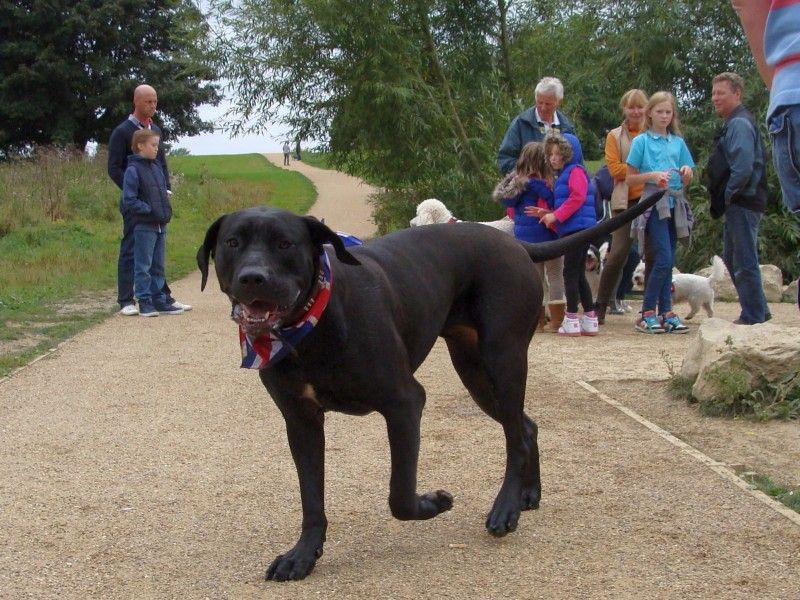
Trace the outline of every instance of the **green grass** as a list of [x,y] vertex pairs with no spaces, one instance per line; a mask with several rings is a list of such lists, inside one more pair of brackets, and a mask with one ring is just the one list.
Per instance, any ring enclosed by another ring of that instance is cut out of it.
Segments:
[[[53,154],[40,159],[0,164],[0,344],[0,377],[6,374],[78,332],[116,312],[116,269],[121,222],[117,207],[120,192],[105,173],[105,156],[98,156],[93,162]],[[245,207],[266,204],[305,214],[317,196],[313,184],[300,174],[276,168],[261,155],[255,155],[180,157],[168,159],[173,179],[173,219],[169,226],[167,253],[167,272],[169,280],[177,279],[196,269],[195,255],[209,224],[223,213]]]
[[304,162],[312,166],[323,169],[332,169],[328,161],[328,154],[319,152],[305,152],[301,155]]
[[800,513],[800,488],[793,488],[775,483],[769,476],[753,473],[742,473],[741,476],[756,489],[761,491],[793,510]]

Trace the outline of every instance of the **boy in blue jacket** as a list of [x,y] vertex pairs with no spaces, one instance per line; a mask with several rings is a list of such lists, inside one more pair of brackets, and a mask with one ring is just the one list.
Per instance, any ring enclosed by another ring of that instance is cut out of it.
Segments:
[[143,317],[154,317],[160,314],[181,314],[185,309],[169,304],[164,290],[165,276],[166,225],[171,219],[172,211],[163,170],[156,162],[159,148],[160,136],[155,130],[141,129],[134,132],[131,146],[134,153],[130,157],[123,181],[122,206],[123,214],[133,223],[134,235],[134,292],[139,304],[139,315]]

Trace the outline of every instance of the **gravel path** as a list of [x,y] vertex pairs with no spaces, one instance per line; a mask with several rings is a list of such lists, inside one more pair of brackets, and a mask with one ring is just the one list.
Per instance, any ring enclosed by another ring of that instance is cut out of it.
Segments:
[[[0,384],[0,598],[120,599],[371,598],[800,598],[800,527],[603,401],[575,381],[586,380],[615,400],[664,417],[670,402],[685,421],[703,422],[694,411],[662,396],[668,371],[661,349],[679,366],[690,336],[644,336],[633,332],[628,318],[614,317],[596,339],[567,339],[537,334],[530,348],[528,411],[540,424],[544,494],[541,510],[524,514],[518,531],[500,540],[488,537],[482,524],[504,473],[502,431],[471,402],[449,363],[444,345],[438,344],[417,375],[428,391],[419,470],[419,490],[446,488],[455,495],[455,509],[425,523],[393,521],[387,507],[388,453],[384,424],[378,416],[359,418],[331,414],[327,422],[327,502],[330,525],[325,554],[308,580],[286,584],[263,582],[263,573],[272,558],[295,542],[301,516],[295,471],[288,452],[282,419],[253,372],[240,369],[235,326],[227,319],[230,306],[213,281],[202,295],[197,273],[174,284],[177,297],[196,306],[190,314],[152,319],[115,317],[79,335],[51,354]],[[366,237],[373,231],[364,199],[366,185],[292,161],[317,184],[321,199],[311,212],[333,227]],[[785,453],[799,462],[797,423],[787,426]],[[786,305],[772,308],[778,323],[797,325],[796,309]],[[721,304],[719,312],[730,317],[735,307]],[[718,458],[733,463],[740,453]]]

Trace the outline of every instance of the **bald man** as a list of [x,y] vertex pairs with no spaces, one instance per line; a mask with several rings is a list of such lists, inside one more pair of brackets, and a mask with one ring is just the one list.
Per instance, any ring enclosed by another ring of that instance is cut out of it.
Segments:
[[[160,128],[153,122],[158,100],[156,90],[151,86],[144,84],[136,87],[133,96],[133,112],[113,130],[108,146],[108,174],[122,191],[124,174],[128,164],[128,158],[133,152],[131,145],[133,135],[136,130],[146,128],[158,132],[163,142],[163,137]],[[127,316],[137,315],[138,311],[134,298],[134,234],[132,221],[122,212],[123,224],[123,231],[118,262],[118,302],[120,306],[120,314]],[[169,195],[171,195],[169,174],[165,156],[163,143],[159,147],[156,162],[162,167]],[[191,310],[192,306],[176,302],[172,297],[166,282],[164,288],[168,303],[185,311]],[[121,194],[119,206],[122,213]]]

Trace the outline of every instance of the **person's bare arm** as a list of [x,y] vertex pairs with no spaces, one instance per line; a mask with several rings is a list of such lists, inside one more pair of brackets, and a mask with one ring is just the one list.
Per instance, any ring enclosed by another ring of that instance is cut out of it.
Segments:
[[741,23],[757,65],[759,72],[767,87],[771,88],[775,68],[766,63],[764,48],[764,33],[771,0],[731,0],[731,4],[738,16]]

